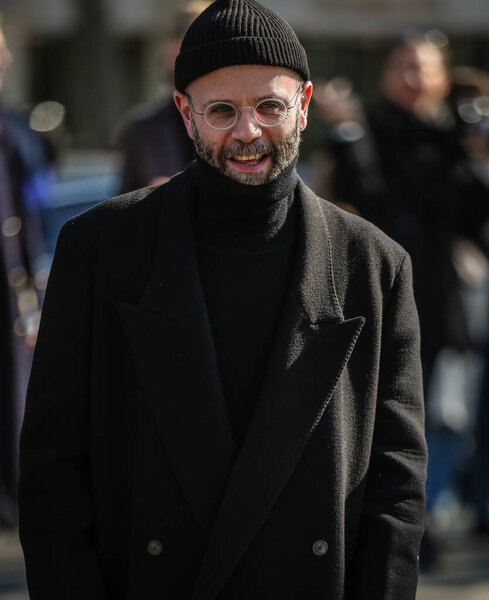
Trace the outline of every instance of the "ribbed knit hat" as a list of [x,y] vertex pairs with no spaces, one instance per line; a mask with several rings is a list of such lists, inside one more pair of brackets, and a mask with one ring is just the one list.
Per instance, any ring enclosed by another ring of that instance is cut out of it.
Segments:
[[254,0],[216,0],[201,13],[190,26],[185,35],[175,65],[175,88],[183,93],[189,83],[201,76],[220,68],[235,65],[250,64],[287,67],[295,71],[305,80],[309,80],[310,76],[306,54],[291,26],[279,15]]

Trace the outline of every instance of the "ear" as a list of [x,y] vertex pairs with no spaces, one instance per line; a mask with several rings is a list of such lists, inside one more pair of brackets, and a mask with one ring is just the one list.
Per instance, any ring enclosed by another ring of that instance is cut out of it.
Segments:
[[188,98],[185,94],[175,90],[174,95],[174,100],[177,107],[182,117],[188,134],[191,139],[194,139],[193,131],[191,121],[191,110]]
[[308,81],[304,83],[300,98],[300,117],[301,121],[300,130],[302,131],[306,128],[307,124],[308,109],[310,102],[312,94],[313,89],[313,85],[311,81]]

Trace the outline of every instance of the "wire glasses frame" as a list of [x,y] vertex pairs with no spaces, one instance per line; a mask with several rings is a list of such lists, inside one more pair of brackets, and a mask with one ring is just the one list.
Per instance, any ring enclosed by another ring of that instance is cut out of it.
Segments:
[[272,97],[261,100],[253,107],[237,107],[232,103],[224,101],[215,101],[206,106],[203,112],[196,111],[194,107],[189,93],[185,92],[192,110],[196,114],[203,116],[207,125],[213,129],[221,131],[234,127],[243,111],[249,111],[254,119],[260,126],[267,127],[272,127],[277,126],[284,122],[290,109],[294,108],[297,102],[299,92],[303,87],[304,83],[301,83],[288,105],[283,99]]

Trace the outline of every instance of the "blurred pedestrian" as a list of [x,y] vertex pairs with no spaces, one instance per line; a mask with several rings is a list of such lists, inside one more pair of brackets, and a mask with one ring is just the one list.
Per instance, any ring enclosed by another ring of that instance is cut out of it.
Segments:
[[[147,186],[164,183],[176,173],[183,170],[194,158],[193,146],[186,132],[181,117],[171,96],[153,104],[137,108],[131,116],[121,137],[121,145],[123,157],[121,193],[127,192]],[[203,0],[194,0],[179,10],[175,20],[171,39],[164,44],[164,76],[173,86],[173,72],[175,59],[185,32],[190,24],[210,2]]]
[[[474,531],[479,534],[489,536],[489,221],[488,217],[480,220],[474,234],[486,257],[483,284],[485,291],[486,310],[477,323],[477,331],[482,333],[481,347],[484,359],[484,370],[481,387],[477,396],[478,401],[475,412],[474,424],[474,434],[475,442],[470,474],[471,475],[468,498],[475,514]],[[486,181],[489,190],[489,86],[486,82],[489,78],[486,74],[485,81],[485,94],[480,90],[470,98],[466,94],[459,104],[467,111],[466,116],[471,115],[470,123],[465,123],[466,133],[466,143],[474,163],[474,167]],[[473,104],[471,112],[469,101]]]
[[325,102],[318,104],[329,125],[328,150],[334,160],[333,187],[336,200],[351,205],[364,217],[375,223],[408,250],[413,262],[414,287],[421,322],[423,367],[426,386],[429,381],[437,353],[446,344],[464,345],[465,341],[465,327],[460,299],[457,295],[456,279],[451,264],[451,244],[457,231],[457,218],[470,177],[464,152],[454,132],[455,120],[446,103],[450,82],[444,50],[423,38],[409,37],[396,43],[389,52],[383,68],[380,85],[381,98],[363,112],[355,105],[355,112],[342,115],[340,120],[331,120],[331,106]]
[[[43,174],[47,168],[41,143],[30,129],[25,119],[19,113],[1,107],[0,112],[0,355],[0,527],[7,528],[16,526],[17,520],[16,497],[17,484],[18,440],[23,412],[24,399],[33,345],[36,338],[40,304],[40,294],[35,283],[42,287],[40,277],[36,279],[37,263],[43,249],[39,207],[43,192]],[[0,90],[3,84],[3,76],[13,61],[0,24]]]

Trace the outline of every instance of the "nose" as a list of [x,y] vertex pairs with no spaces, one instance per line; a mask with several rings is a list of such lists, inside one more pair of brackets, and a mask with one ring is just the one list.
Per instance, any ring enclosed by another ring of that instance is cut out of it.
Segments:
[[259,138],[262,134],[262,132],[254,118],[252,113],[252,109],[242,109],[237,122],[233,128],[232,133],[232,137],[245,143],[248,143],[255,139]]

